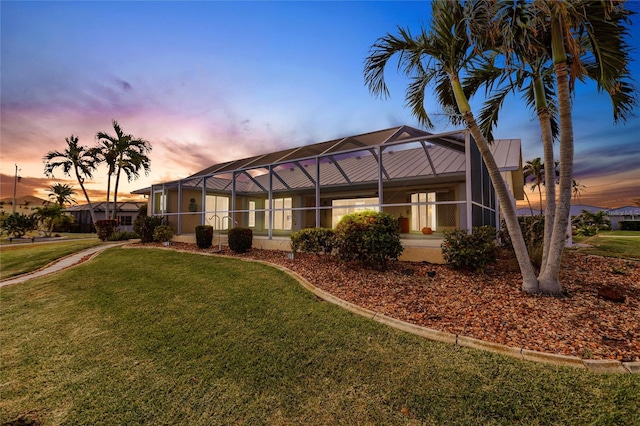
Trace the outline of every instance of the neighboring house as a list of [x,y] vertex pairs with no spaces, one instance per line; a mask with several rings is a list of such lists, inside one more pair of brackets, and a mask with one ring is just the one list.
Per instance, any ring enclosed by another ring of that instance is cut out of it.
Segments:
[[[309,227],[334,227],[344,214],[364,210],[381,210],[400,218],[403,238],[411,240],[413,245],[430,245],[424,241],[432,237],[422,235],[422,228],[430,228],[434,232],[458,228],[468,229],[485,224],[496,226],[499,222],[497,198],[478,150],[468,130],[434,134],[407,126],[392,128],[289,149],[214,165],[183,179],[154,185],[133,193],[149,196],[149,214],[163,215],[182,234],[193,234],[196,225],[210,224],[220,232],[234,226],[250,227],[254,234],[254,246],[266,248],[288,248],[288,234]],[[520,139],[495,140],[491,148],[497,163],[516,199],[523,199],[523,178]],[[279,240],[280,244],[270,244],[274,240]]]
[[[120,223],[119,230],[133,231],[133,222],[136,218],[140,207],[147,202],[140,202],[126,201],[117,203],[117,217]],[[67,208],[66,212],[73,216],[78,232],[88,233],[95,232],[92,221],[90,211],[88,204],[76,205]],[[96,220],[101,220],[106,219],[105,215],[106,211],[106,202],[93,203],[93,209],[96,216]],[[110,216],[113,209],[113,202],[109,202],[109,208]]]
[[615,209],[610,209],[608,212],[608,217],[611,222],[612,229],[619,229],[619,222],[624,221],[640,221],[640,207],[626,206]]
[[[16,204],[15,213],[31,214],[33,213],[37,207],[42,207],[50,204],[50,202],[33,196],[25,196],[16,198]],[[0,200],[0,210],[2,213],[6,213],[10,214],[13,213],[13,198],[4,198]]]
[[[601,211],[606,211],[609,209],[594,206],[586,205],[571,205],[570,214],[571,217],[577,216],[581,214],[584,209],[592,213],[597,213]],[[516,214],[519,216],[525,216],[543,214],[544,212],[537,209],[529,209],[529,207],[524,207],[516,210]]]

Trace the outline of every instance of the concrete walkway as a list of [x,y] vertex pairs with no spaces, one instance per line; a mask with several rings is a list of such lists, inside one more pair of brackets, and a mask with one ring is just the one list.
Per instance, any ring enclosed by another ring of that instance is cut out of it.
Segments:
[[122,242],[108,243],[86,249],[54,261],[38,270],[27,273],[6,279],[0,280],[0,288],[11,285],[20,283],[54,273],[76,265],[93,257],[99,253],[109,248],[131,243],[131,241],[124,241]]

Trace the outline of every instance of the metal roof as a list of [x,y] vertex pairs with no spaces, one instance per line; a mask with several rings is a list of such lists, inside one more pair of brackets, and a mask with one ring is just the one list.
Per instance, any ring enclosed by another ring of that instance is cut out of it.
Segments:
[[[206,177],[206,188],[231,193],[232,173],[235,173],[235,188],[238,193],[259,193],[268,191],[271,170],[272,191],[300,191],[315,188],[316,172],[316,160],[319,164],[320,187],[334,187],[378,182],[378,158],[381,152],[383,178],[384,182],[459,176],[465,177],[465,129],[436,135],[408,126],[400,126],[279,151],[213,165],[179,181],[183,187],[202,187],[202,180]],[[500,171],[513,173],[514,186],[518,187],[518,176],[522,174],[520,139],[497,139],[490,147]],[[168,186],[178,185],[176,181],[164,183]],[[133,193],[144,193],[144,189]]]

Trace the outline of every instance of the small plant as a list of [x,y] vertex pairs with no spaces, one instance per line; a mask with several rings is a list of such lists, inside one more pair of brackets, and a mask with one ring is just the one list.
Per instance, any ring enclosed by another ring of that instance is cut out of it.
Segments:
[[205,249],[212,247],[213,233],[213,227],[209,225],[199,225],[195,227],[196,239],[196,243],[198,248]]
[[104,220],[97,220],[95,224],[97,234],[99,239],[106,242],[108,238],[117,230],[118,226],[118,220],[113,220],[108,219]]
[[336,245],[336,236],[334,230],[325,228],[306,228],[292,234],[291,237],[291,248],[294,253],[301,252],[312,253],[319,255],[332,254]]
[[496,262],[497,248],[495,237],[495,228],[489,226],[473,227],[472,233],[469,233],[465,230],[443,231],[444,240],[442,246],[442,251],[445,262],[456,269],[461,269],[471,271],[483,271],[488,264]]
[[174,228],[168,225],[160,225],[155,227],[154,231],[153,236],[154,241],[165,243],[171,240],[175,233]]
[[238,227],[228,230],[228,241],[230,249],[237,253],[244,253],[248,251],[252,246],[252,240],[253,234],[251,229]]
[[364,211],[345,215],[338,224],[336,230],[336,246],[339,258],[346,261],[355,261],[379,269],[385,269],[389,260],[397,260],[403,250],[400,239],[400,226],[397,218],[384,212]]
[[136,239],[140,237],[135,233],[136,232],[131,231],[116,231],[110,235],[107,240],[110,241],[127,241],[125,240]]
[[142,243],[148,243],[154,241],[154,231],[156,227],[161,225],[165,222],[163,218],[159,216],[146,216],[146,205],[143,205],[139,210],[138,216],[135,220],[133,224],[133,228],[134,232],[138,235]]

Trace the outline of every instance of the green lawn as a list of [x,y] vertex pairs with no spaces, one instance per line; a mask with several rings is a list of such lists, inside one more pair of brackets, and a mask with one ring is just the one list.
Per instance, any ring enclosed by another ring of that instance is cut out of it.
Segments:
[[640,232],[636,231],[600,231],[597,235],[590,237],[572,237],[575,243],[587,244],[591,247],[585,247],[577,248],[577,250],[590,254],[614,257],[634,259],[640,259]]
[[96,238],[88,240],[78,240],[64,241],[52,243],[19,243],[0,246],[0,279],[6,278],[35,270],[55,260],[65,256],[96,245],[103,244]]
[[0,382],[2,386],[0,422],[35,420],[47,424],[182,424],[186,425],[277,424],[517,424],[530,425],[567,424],[631,425],[640,423],[640,375],[600,375],[581,370],[520,361],[498,355],[431,342],[362,318],[313,296],[290,277],[277,270],[260,264],[161,250],[111,248],[92,261],[62,273],[2,289],[0,309]]

